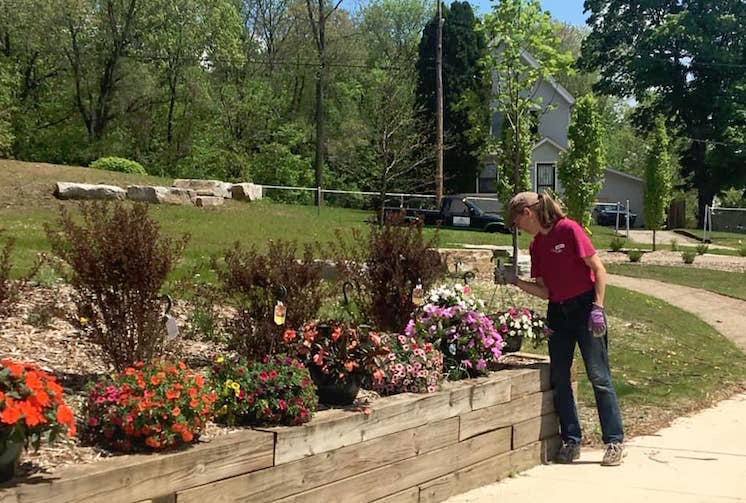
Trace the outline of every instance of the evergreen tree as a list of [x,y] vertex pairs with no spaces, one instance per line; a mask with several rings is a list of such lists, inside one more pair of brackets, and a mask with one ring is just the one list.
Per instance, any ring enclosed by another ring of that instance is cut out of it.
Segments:
[[[485,54],[486,44],[484,34],[476,29],[476,19],[469,3],[456,1],[448,8],[444,6],[443,11],[444,22],[442,35],[444,114],[444,165],[445,191],[451,193],[474,191],[475,181],[483,166],[483,156],[488,139],[488,129],[484,126],[489,123],[489,84],[482,79],[478,63]],[[431,145],[435,145],[436,103],[435,75],[436,69],[435,62],[437,18],[433,18],[426,26],[419,46],[417,98],[417,106],[422,109],[422,119],[425,124],[433,124]]]
[[653,250],[656,251],[656,230],[662,229],[668,206],[671,200],[672,185],[671,172],[671,162],[669,150],[669,140],[663,116],[657,116],[654,121],[654,127],[648,139],[648,151],[645,168],[644,213],[646,228],[653,230]]
[[591,223],[591,216],[590,212],[595,196],[601,188],[603,172],[605,165],[605,151],[603,143],[604,131],[603,118],[599,112],[596,98],[589,94],[578,99],[572,112],[568,134],[569,148],[566,154],[561,158],[558,168],[558,177],[564,189],[564,200],[568,212],[568,216],[587,228]]

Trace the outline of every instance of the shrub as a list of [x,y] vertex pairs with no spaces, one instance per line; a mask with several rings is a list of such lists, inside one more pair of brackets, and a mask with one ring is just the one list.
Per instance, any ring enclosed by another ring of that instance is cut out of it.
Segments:
[[81,222],[77,223],[64,207],[60,208],[59,232],[45,224],[47,236],[53,252],[70,266],[68,282],[75,288],[78,317],[86,319],[85,330],[102,348],[111,364],[119,371],[137,361],[147,361],[161,354],[165,330],[162,320],[163,309],[159,294],[161,287],[187,242],[188,235],[177,241],[162,236],[158,225],[149,218],[147,204],[138,204],[128,207],[120,203],[110,205],[95,202],[80,205]]
[[670,250],[673,252],[679,251],[678,241],[675,239],[671,239],[670,244]]
[[120,373],[106,377],[90,386],[84,408],[85,418],[89,434],[96,441],[112,449],[126,452],[146,449],[157,450],[167,449],[197,440],[207,422],[212,416],[212,409],[216,396],[214,392],[209,391],[202,376],[187,368],[183,362],[173,363],[156,361],[146,366],[139,362]]
[[352,230],[352,240],[346,241],[338,230],[336,242],[329,243],[329,249],[343,278],[353,283],[360,292],[363,309],[379,329],[397,332],[403,329],[414,308],[411,297],[413,289],[419,284],[427,290],[443,272],[440,257],[435,249],[438,241],[437,234],[427,241],[423,237],[422,222],[405,223],[402,216],[387,219],[382,227],[371,223],[366,246],[361,246],[365,241],[357,230]]
[[[30,278],[36,275],[44,263],[44,257],[40,256],[36,261],[28,274],[14,281],[10,278],[12,268],[10,259],[15,243],[15,238],[8,238],[0,251],[0,316],[6,316],[12,313],[14,307],[19,298],[21,292]],[[0,238],[4,231],[0,228]]]
[[432,343],[419,341],[415,338],[399,334],[384,334],[381,338],[381,344],[389,348],[390,352],[382,367],[383,374],[382,379],[373,381],[372,389],[383,395],[387,395],[405,392],[422,393],[431,393],[437,390],[440,382],[443,377],[443,355]]
[[[212,262],[228,301],[236,307],[237,313],[228,325],[230,347],[250,359],[260,359],[275,352],[286,327],[301,327],[305,321],[315,318],[324,298],[321,279],[322,265],[314,260],[311,246],[307,245],[300,261],[295,258],[297,247],[296,241],[269,241],[266,254],[259,253],[255,247],[244,249],[237,243],[225,253],[225,267],[221,266],[215,258]],[[287,309],[284,326],[277,326],[273,320],[273,310],[280,295]],[[285,290],[283,296],[279,291],[282,286]]]
[[697,254],[694,251],[688,250],[682,252],[682,258],[685,264],[692,264],[694,261]]
[[351,377],[361,380],[372,375],[376,381],[381,379],[380,367],[390,351],[381,345],[380,335],[363,327],[355,328],[340,322],[332,321],[324,323],[314,322],[305,324],[302,335],[291,329],[286,329],[282,338],[288,353],[292,356],[297,355],[300,360],[306,362],[310,372],[317,372],[337,382],[343,382]]
[[44,436],[51,444],[61,432],[66,432],[69,437],[75,436],[76,428],[72,410],[63,402],[63,390],[52,375],[42,371],[32,364],[23,364],[4,358],[0,363],[0,439],[8,439],[24,443],[27,449],[30,443],[37,450]]
[[111,156],[113,157],[102,157],[90,164],[90,167],[95,169],[111,171],[123,173],[143,175],[147,175],[147,172],[142,165],[134,161],[124,158]]
[[488,363],[497,361],[502,354],[503,339],[495,328],[490,318],[479,312],[458,305],[443,307],[432,304],[425,304],[422,312],[409,321],[405,330],[405,335],[424,339],[435,344],[444,354],[444,371],[449,379],[459,379],[486,373]]
[[696,246],[696,251],[698,255],[702,255],[708,252],[709,248],[709,245],[704,243]]
[[0,253],[0,316],[8,314],[18,297],[18,293],[17,289],[10,278],[11,266],[10,261],[10,257],[14,246],[15,240],[9,237],[6,241]]
[[739,256],[746,257],[746,244],[743,243],[742,240],[739,240],[738,243],[739,248],[738,249]]
[[229,359],[222,356],[214,356],[211,378],[217,393],[215,408],[216,420],[232,425],[236,424],[253,426],[268,425],[296,425],[308,422],[316,410],[318,402],[313,383],[305,366],[293,358],[282,355],[267,356],[260,361],[248,361],[241,357]]
[[629,250],[628,255],[630,262],[634,262],[635,263],[640,262],[640,261],[642,257],[643,253],[641,250],[633,249],[634,250]]
[[624,239],[617,237],[615,237],[611,239],[610,244],[610,250],[614,252],[618,252],[624,247],[625,241]]

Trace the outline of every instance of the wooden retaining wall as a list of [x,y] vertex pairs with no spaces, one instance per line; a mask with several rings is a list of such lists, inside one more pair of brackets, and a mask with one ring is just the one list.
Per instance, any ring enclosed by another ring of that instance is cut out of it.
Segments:
[[332,503],[337,501],[391,503],[435,502],[492,482],[545,461],[555,453],[559,445],[558,426],[549,387],[548,361],[538,356],[532,365],[499,370],[487,377],[448,384],[446,389],[429,395],[405,394],[378,399],[371,405],[369,414],[355,410],[332,409],[318,412],[310,423],[302,426],[247,430],[221,436],[176,453],[123,456],[59,470],[52,475],[36,476],[15,485],[0,487],[0,503],[77,503],[90,502],[125,503],[317,502]]

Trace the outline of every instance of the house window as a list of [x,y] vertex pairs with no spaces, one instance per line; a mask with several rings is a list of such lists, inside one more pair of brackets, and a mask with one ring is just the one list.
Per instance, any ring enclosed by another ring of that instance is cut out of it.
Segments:
[[536,167],[537,193],[541,194],[544,190],[549,189],[554,190],[556,189],[555,180],[555,163],[537,163]]

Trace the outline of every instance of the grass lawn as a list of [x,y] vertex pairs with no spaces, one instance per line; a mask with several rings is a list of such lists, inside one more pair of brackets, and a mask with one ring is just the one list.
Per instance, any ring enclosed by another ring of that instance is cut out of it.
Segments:
[[746,300],[746,273],[740,272],[733,272],[678,266],[669,266],[623,263],[606,263],[606,268],[609,273],[641,278],[651,279],[707,290],[715,293]]

